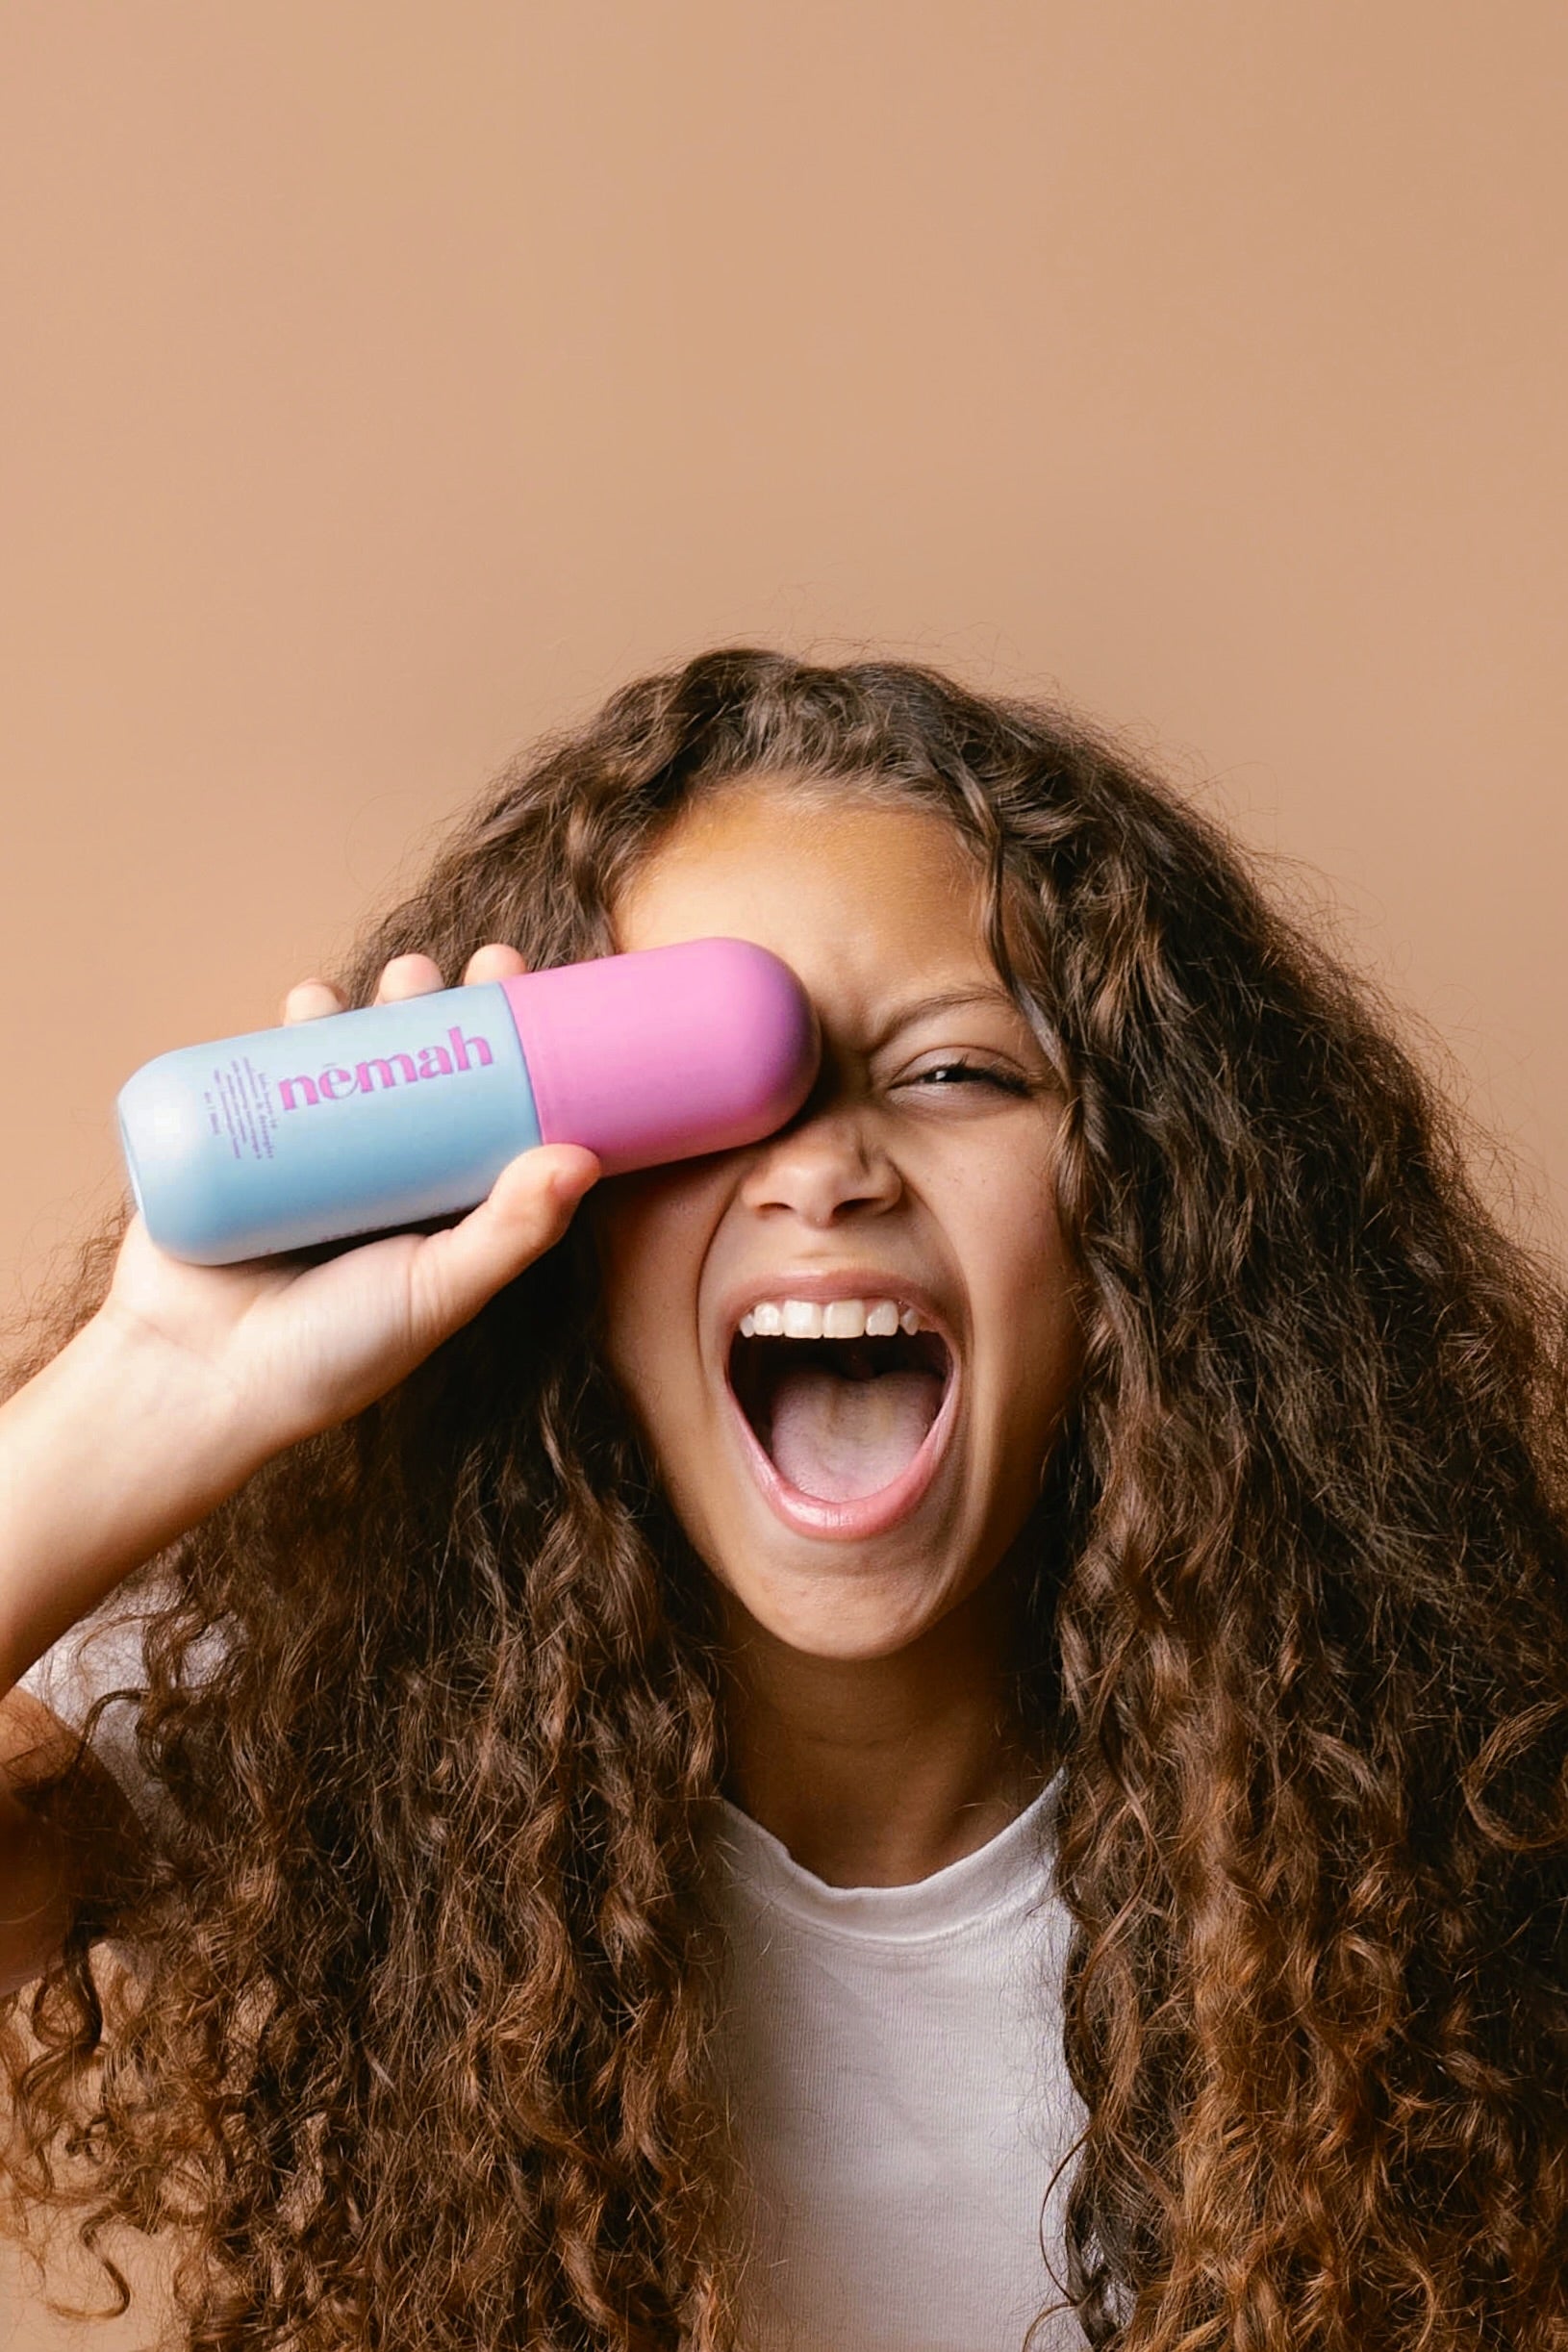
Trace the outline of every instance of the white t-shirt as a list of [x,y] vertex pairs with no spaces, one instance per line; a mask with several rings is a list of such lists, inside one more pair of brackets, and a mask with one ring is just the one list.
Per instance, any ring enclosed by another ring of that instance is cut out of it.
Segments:
[[[73,1732],[81,1727],[95,1701],[106,1692],[143,1687],[145,1676],[142,1647],[143,1612],[151,1613],[157,1605],[151,1597],[138,1602],[114,1594],[97,1611],[80,1621],[20,1677],[19,1687],[36,1698]],[[114,1700],[104,1710],[94,1731],[93,1752],[139,1810],[147,1810],[150,1788],[136,1748],[137,1703],[132,1700]]]
[[[843,1889],[800,1868],[775,1836],[725,1804],[718,1891],[730,1957],[721,2058],[757,2211],[746,2352],[1020,2352],[1033,2319],[1062,2298],[1045,2261],[1065,2275],[1061,2229],[1070,2158],[1085,2118],[1062,2060],[1060,1992],[1070,1921],[1051,1883],[1055,1783],[985,1847],[913,1885]],[[99,1692],[139,1679],[139,1624],[107,1611],[70,1633],[23,1677],[23,1686],[74,1727]],[[133,1801],[146,1805],[131,1733],[132,1707],[107,1708],[97,1734],[101,1754]],[[1071,2311],[1057,2310],[1030,2352],[1080,2352],[1085,2339]]]
[[[775,1836],[726,1805],[722,1900],[731,1959],[731,1994],[722,2055],[756,2207],[757,2285],[746,2352],[1021,2352],[1029,2323],[1062,2297],[1047,2269],[1041,2236],[1059,2276],[1066,2272],[1060,2225],[1068,2172],[1046,2191],[1080,2134],[1085,2113],[1068,2080],[1060,2045],[1060,1988],[1070,1920],[1051,1885],[1050,1858],[1056,1783],[987,1845],[914,1885],[842,1889],[801,1869]],[[1084,2345],[1075,2316],[1060,2309],[1035,2340],[1042,2352]]]

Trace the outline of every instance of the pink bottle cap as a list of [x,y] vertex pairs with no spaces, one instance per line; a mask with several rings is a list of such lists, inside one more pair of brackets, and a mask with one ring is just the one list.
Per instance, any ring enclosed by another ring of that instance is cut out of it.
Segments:
[[527,1063],[542,1140],[585,1145],[611,1174],[754,1142],[782,1125],[803,1101],[817,1070],[819,1044],[811,1002],[789,967],[770,951],[740,939],[709,938],[553,968],[502,981]]

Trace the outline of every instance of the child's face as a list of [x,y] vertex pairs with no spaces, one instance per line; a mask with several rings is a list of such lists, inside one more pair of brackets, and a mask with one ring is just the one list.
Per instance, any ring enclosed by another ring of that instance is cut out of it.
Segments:
[[[824,1040],[821,1080],[797,1118],[763,1144],[607,1182],[591,1200],[604,1261],[609,1356],[648,1437],[673,1505],[702,1559],[752,1619],[794,1649],[841,1660],[888,1656],[915,1640],[989,1575],[1024,1527],[1079,1363],[1079,1330],[1051,1182],[1062,1109],[1041,1050],[999,981],[980,936],[978,882],[955,837],[940,817],[750,779],[707,797],[680,821],[616,908],[617,944],[629,950],[721,933],[762,944],[789,962],[814,1001]],[[827,1310],[828,1328],[853,1329],[861,1301],[876,1333],[893,1306],[915,1309],[921,1333],[837,1343],[741,1334],[742,1316],[792,1301]]]

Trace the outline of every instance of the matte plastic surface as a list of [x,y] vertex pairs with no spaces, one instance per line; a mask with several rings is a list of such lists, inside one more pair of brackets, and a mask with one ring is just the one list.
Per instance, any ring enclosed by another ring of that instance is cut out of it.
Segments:
[[117,1101],[121,1139],[136,1196],[152,1240],[171,1254],[195,1263],[221,1264],[413,1224],[476,1203],[510,1158],[541,1140],[523,1056],[500,982],[439,992],[169,1051],[141,1066],[121,1089]]
[[521,1035],[543,1140],[585,1144],[598,1154],[608,1174],[745,1144],[772,1131],[797,1108],[812,1082],[818,1056],[816,1024],[808,999],[788,965],[760,946],[731,938],[710,938],[561,967],[502,981]]
[[498,982],[470,985],[173,1050],[145,1063],[119,1091],[120,1141],[150,1238],[172,1255],[202,1264],[228,1263],[412,1225],[475,1205],[510,1159],[542,1141],[584,1143],[612,1173],[755,1141],[789,1118],[808,1090],[818,1058],[814,1015],[798,983],[782,961],[746,942],[718,939],[598,959]]

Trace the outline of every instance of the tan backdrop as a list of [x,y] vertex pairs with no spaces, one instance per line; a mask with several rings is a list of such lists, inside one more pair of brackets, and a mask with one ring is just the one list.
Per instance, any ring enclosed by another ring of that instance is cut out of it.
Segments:
[[[1327,877],[1346,943],[1432,1031],[1477,1108],[1522,1155],[1525,1223],[1559,1242],[1568,1188],[1568,1064],[1558,901],[1565,845],[1568,340],[1562,283],[1568,14],[1555,0],[8,0],[0,13],[4,796],[0,979],[9,1093],[0,1167],[0,1310],[27,1291],[120,1180],[110,1106],[128,1071],[162,1048],[267,1023],[510,749],[642,669],[721,640],[918,652],[985,684],[1044,686],[1131,730],[1252,839]],[[0,2346],[52,2341],[32,2314]]]

